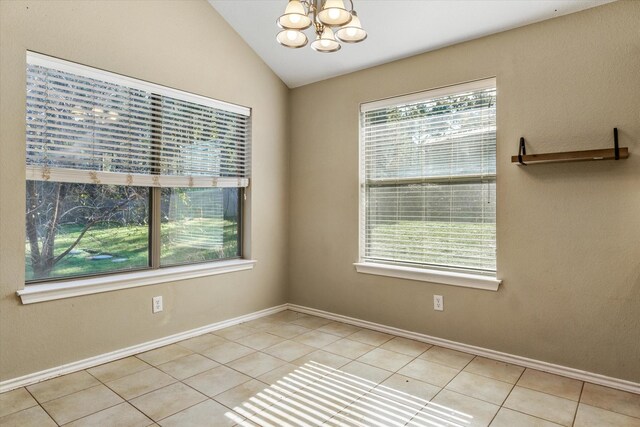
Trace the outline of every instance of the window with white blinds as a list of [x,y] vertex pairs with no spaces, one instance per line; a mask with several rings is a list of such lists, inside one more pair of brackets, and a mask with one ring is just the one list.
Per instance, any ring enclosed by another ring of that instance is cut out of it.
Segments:
[[250,177],[250,109],[28,51],[26,73],[26,203],[25,279],[27,283],[68,278],[76,278],[240,258],[242,254],[242,203]]
[[249,134],[250,130],[249,109],[34,53],[28,52],[27,60],[27,179],[49,181],[155,187],[247,187],[249,180]]
[[496,191],[496,93],[495,78],[363,104],[361,108],[361,180],[362,184],[361,257],[363,261],[496,275]]

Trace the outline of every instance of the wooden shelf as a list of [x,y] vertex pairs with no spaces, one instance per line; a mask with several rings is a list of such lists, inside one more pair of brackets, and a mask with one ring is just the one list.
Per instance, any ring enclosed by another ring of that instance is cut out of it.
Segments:
[[533,154],[526,154],[526,150],[525,139],[521,136],[519,144],[519,155],[511,157],[511,162],[521,165],[547,163],[575,162],[582,161],[607,160],[612,160],[627,159],[629,155],[628,147],[619,147],[618,140],[618,129],[614,127],[614,148],[564,152]]
[[[576,151],[567,152],[547,153],[522,155],[522,161],[526,164],[564,162],[589,161],[598,160],[615,160],[615,149],[598,149],[594,150]],[[621,147],[619,150],[619,159],[627,159],[629,156],[629,152],[627,147]],[[519,158],[517,155],[511,157],[511,163],[519,163]]]

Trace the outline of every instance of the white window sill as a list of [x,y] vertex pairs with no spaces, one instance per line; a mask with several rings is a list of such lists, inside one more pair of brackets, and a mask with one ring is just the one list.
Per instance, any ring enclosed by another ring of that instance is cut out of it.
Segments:
[[255,260],[236,259],[230,260],[184,266],[180,266],[158,269],[73,280],[51,282],[40,284],[28,285],[23,289],[16,292],[21,299],[23,304],[28,304],[111,291],[131,288],[200,277],[252,269],[256,262]]
[[360,273],[429,282],[448,285],[465,287],[486,290],[497,291],[502,280],[486,276],[426,269],[373,263],[369,262],[354,263],[357,272]]

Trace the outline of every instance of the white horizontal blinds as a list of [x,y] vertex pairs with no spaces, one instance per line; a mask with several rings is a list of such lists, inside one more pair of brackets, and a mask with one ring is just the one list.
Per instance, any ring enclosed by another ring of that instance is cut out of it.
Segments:
[[431,266],[459,270],[470,270],[489,273],[495,271],[495,169],[496,135],[495,109],[496,101],[495,81],[489,81],[474,86],[448,88],[447,94],[440,90],[435,98],[427,92],[421,96],[411,95],[407,102],[393,104],[390,99],[362,106],[362,154],[365,209],[363,221],[363,258],[371,261]]
[[27,179],[126,185],[176,187],[241,187],[249,185],[249,161],[250,119],[243,106],[224,110],[227,104],[185,93],[184,99],[176,97],[181,92],[143,82],[97,70],[94,77],[90,68],[54,59],[49,62],[41,55],[29,54],[27,69]]

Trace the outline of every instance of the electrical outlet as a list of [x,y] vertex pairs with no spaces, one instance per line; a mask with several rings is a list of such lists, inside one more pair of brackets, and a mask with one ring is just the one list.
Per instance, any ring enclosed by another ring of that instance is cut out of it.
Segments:
[[152,298],[152,312],[155,313],[162,312],[163,310],[163,297],[161,296],[157,296]]
[[443,296],[439,295],[434,295],[433,300],[434,306],[434,310],[439,311],[443,311]]

